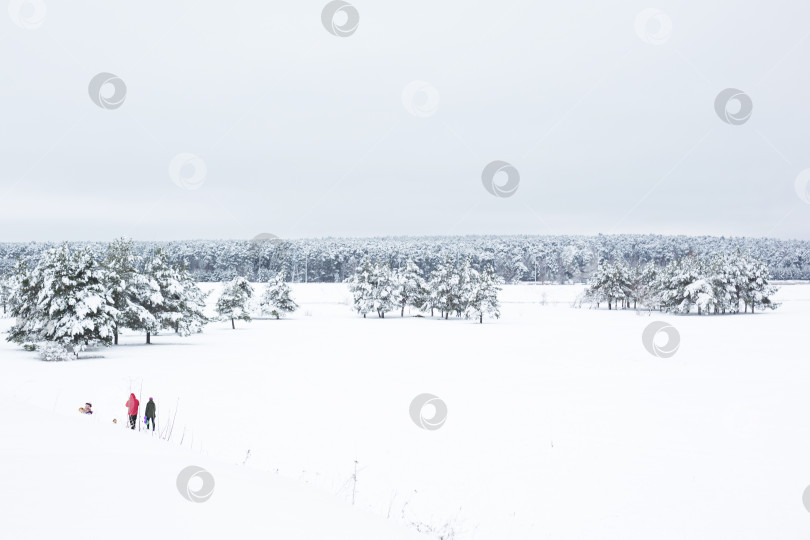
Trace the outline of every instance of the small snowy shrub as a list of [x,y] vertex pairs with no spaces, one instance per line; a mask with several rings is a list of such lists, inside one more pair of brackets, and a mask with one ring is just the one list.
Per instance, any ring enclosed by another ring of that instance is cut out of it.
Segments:
[[74,358],[73,353],[68,350],[63,344],[56,342],[47,342],[40,345],[38,348],[41,360],[46,361],[68,361]]
[[23,349],[27,351],[32,352],[37,350],[37,345],[31,342],[27,342],[23,344]]

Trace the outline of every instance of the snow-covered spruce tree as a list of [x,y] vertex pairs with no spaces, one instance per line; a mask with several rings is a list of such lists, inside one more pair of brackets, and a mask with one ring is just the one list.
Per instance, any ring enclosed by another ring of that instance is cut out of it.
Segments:
[[[66,242],[60,248],[49,250],[43,257],[30,277],[37,290],[35,308],[22,310],[8,338],[18,342],[37,340],[57,342],[69,347],[76,356],[87,346],[99,344],[111,345],[116,312],[113,302],[104,285],[105,271],[94,259],[90,251],[84,248],[71,252]],[[27,302],[32,299],[25,293],[20,300]],[[15,300],[14,306],[21,305]]]
[[487,267],[483,271],[479,272],[472,269],[468,274],[469,278],[468,285],[468,295],[466,299],[465,312],[478,318],[482,324],[484,315],[490,315],[497,319],[500,315],[498,297],[503,281],[500,277],[496,275],[492,267]]
[[249,302],[253,295],[253,289],[249,282],[243,277],[236,277],[230,282],[226,284],[220,296],[217,301],[215,309],[222,320],[226,320],[230,319],[233,329],[235,329],[235,320],[251,321],[249,309]]
[[396,300],[400,307],[401,317],[404,317],[404,311],[406,307],[411,306],[421,311],[426,302],[427,288],[419,267],[414,263],[412,259],[408,259],[404,267],[398,268],[393,276],[394,284],[396,288]]
[[159,325],[155,315],[147,308],[154,303],[160,304],[160,290],[156,281],[152,277],[138,273],[137,267],[137,258],[133,252],[133,242],[125,238],[115,240],[108,245],[103,265],[105,270],[105,286],[112,299],[117,312],[115,318],[113,330],[113,344],[118,345],[119,327],[127,327],[135,330],[156,331]]
[[278,319],[285,314],[294,312],[298,307],[297,303],[291,298],[291,290],[285,279],[283,270],[269,280],[260,301],[260,310],[262,314],[268,314]]
[[367,257],[356,270],[354,274],[345,280],[352,295],[353,308],[365,318],[367,314],[373,311],[373,295],[371,282],[373,271],[373,266]]

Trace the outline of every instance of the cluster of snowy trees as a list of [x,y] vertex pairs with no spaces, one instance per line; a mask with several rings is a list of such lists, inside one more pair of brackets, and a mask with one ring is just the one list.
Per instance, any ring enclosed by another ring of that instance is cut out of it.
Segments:
[[689,313],[695,310],[699,314],[753,312],[757,309],[773,309],[777,307],[771,298],[777,289],[769,284],[770,275],[767,266],[759,260],[741,251],[723,253],[710,257],[687,256],[660,267],[653,263],[632,266],[622,261],[606,261],[600,264],[590,280],[583,299],[598,306],[606,302],[608,309],[644,306],[648,308],[675,313]]
[[[24,344],[27,348],[38,349],[44,359],[63,359],[69,353],[76,355],[90,345],[117,345],[121,328],[145,333],[146,344],[151,343],[151,336],[167,330],[183,336],[201,332],[209,318],[204,314],[206,297],[193,278],[186,264],[172,264],[163,248],[157,248],[143,259],[134,253],[134,243],[127,239],[118,239],[109,244],[100,257],[84,247],[73,249],[66,243],[45,252],[33,266],[26,260],[18,261],[10,275],[0,281],[0,301],[4,313],[16,319],[7,336],[8,341]],[[242,276],[227,284],[216,304],[216,311],[223,320],[250,320],[251,311],[277,318],[296,309],[283,275],[279,273],[270,280],[257,305],[252,305],[253,287]]]
[[473,268],[469,259],[464,259],[460,265],[449,259],[432,271],[428,278],[424,278],[422,271],[414,261],[408,259],[403,266],[393,270],[386,264],[370,262],[367,258],[346,281],[353,298],[353,308],[365,318],[368,313],[375,313],[382,319],[387,313],[398,309],[403,317],[406,308],[410,307],[423,312],[430,311],[432,317],[437,310],[443,318],[447,319],[451,313],[457,316],[476,317],[482,324],[484,315],[500,318],[498,295],[502,281],[490,266],[480,271]]
[[[173,264],[184,264],[195,280],[225,282],[241,276],[252,282],[266,282],[282,271],[288,282],[344,282],[365,259],[397,269],[403,267],[408,259],[414,261],[428,275],[449,258],[455,260],[469,259],[472,267],[478,271],[490,267],[506,282],[585,282],[597,268],[598,260],[620,260],[633,267],[651,262],[663,267],[690,254],[704,258],[718,252],[733,252],[739,249],[751,254],[766,264],[773,279],[810,279],[810,242],[795,240],[647,235],[549,236],[512,235],[508,236],[490,236],[296,239],[272,241],[228,240],[201,240],[162,242],[135,242],[133,252],[144,261],[159,246]],[[53,245],[38,243],[0,243],[0,272],[9,271],[19,258],[35,262]],[[92,243],[71,243],[72,248],[88,248],[97,258],[104,255],[106,244]]]
[[279,272],[267,282],[264,292],[257,303],[252,284],[245,277],[238,277],[226,284],[216,303],[215,309],[221,320],[229,320],[235,330],[235,320],[251,321],[254,313],[265,316],[271,316],[278,319],[288,313],[294,312],[298,307],[297,303],[292,299],[290,286],[285,281],[283,272]]
[[77,354],[87,346],[117,344],[120,328],[144,332],[148,344],[152,335],[167,329],[184,336],[201,331],[207,320],[203,313],[205,297],[185,267],[172,264],[164,251],[158,247],[141,265],[133,250],[132,241],[120,239],[109,244],[102,258],[97,258],[86,248],[71,249],[68,243],[47,251],[33,268],[25,261],[19,261],[6,283],[8,295],[4,302],[15,321],[6,340],[19,343],[49,342],[51,351],[60,346]]

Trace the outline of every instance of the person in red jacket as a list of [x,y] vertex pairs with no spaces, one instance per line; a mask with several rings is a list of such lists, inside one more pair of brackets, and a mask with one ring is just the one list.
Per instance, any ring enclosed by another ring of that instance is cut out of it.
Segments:
[[125,405],[128,409],[129,421],[131,429],[134,430],[136,425],[138,414],[139,402],[132,392],[129,399]]

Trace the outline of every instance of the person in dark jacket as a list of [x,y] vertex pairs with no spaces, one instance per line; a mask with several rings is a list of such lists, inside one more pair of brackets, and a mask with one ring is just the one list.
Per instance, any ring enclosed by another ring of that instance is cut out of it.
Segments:
[[146,424],[146,429],[148,430],[151,422],[151,427],[154,432],[155,430],[155,419],[156,405],[151,396],[145,408]]
[[138,413],[139,406],[139,402],[132,392],[129,399],[125,404],[128,409],[129,421],[131,429],[134,430],[136,425]]

